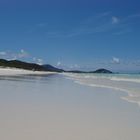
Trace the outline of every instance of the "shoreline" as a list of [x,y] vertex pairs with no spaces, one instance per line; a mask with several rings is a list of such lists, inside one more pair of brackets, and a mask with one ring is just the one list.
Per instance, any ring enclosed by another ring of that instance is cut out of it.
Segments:
[[70,79],[74,81],[74,83],[75,83],[86,86],[95,88],[104,89],[110,89],[115,91],[119,91],[127,95],[123,95],[120,97],[121,99],[131,103],[135,103],[136,104],[140,107],[140,100],[139,89],[140,91],[139,85],[140,81],[138,78],[137,80],[127,77],[118,77],[114,76],[110,77],[91,75],[92,76],[86,75],[82,75],[67,74],[68,79]]
[[31,80],[35,82],[28,82],[22,81],[20,83],[17,76],[14,80],[0,80],[1,89],[0,96],[0,109],[1,113],[0,118],[0,130],[1,132],[0,139],[23,140],[27,139],[28,140],[49,139],[54,140],[58,139],[59,140],[84,140],[88,138],[91,139],[97,139],[104,140],[102,139],[113,140],[126,140],[139,139],[140,137],[139,131],[140,127],[140,120],[139,107],[134,104],[129,103],[124,101],[120,99],[122,93],[118,91],[114,91],[106,89],[100,88],[91,88],[76,84],[71,80],[66,79],[63,75],[59,74],[49,78],[41,79],[37,82],[35,78]]

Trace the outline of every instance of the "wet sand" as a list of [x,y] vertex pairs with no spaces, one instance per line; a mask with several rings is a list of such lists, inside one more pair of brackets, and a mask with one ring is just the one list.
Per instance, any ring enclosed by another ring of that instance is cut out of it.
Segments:
[[41,76],[36,77],[32,76],[10,77],[0,78],[0,139],[3,140],[66,140],[132,140],[136,140],[140,139],[140,107],[136,104],[130,103],[119,98],[127,94],[123,92],[105,88],[91,87],[86,86],[77,84],[72,81],[67,79],[63,75],[55,74],[57,75]]

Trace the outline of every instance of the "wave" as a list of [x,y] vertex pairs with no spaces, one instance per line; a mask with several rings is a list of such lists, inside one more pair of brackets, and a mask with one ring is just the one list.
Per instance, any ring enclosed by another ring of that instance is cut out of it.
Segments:
[[105,74],[72,74],[70,73],[69,75],[68,73],[64,75],[69,79],[74,80],[75,83],[92,87],[102,88],[106,88],[116,90],[120,90],[118,91],[124,92],[128,94],[128,96],[122,97],[120,98],[122,99],[129,102],[133,103],[137,103],[140,107],[140,77],[136,78],[138,76],[134,75],[124,75],[119,74],[117,75],[109,74],[111,75]]
[[137,74],[79,74],[67,73],[64,75],[69,76],[74,78],[78,78],[93,79],[108,79],[114,81],[122,81],[131,82],[140,83],[140,74],[135,75]]
[[109,79],[115,81],[120,81],[133,82],[140,83],[140,79],[136,79],[128,78],[122,78],[118,77],[120,78],[116,77],[113,77]]

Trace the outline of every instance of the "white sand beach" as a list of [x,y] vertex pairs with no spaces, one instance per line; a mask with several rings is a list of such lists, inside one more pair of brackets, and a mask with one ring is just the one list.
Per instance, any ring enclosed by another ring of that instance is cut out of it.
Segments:
[[38,71],[34,71],[21,69],[11,68],[0,68],[0,76],[8,76],[23,75],[43,75],[54,74],[57,72],[52,72]]
[[0,0],[0,140],[140,140],[140,0]]
[[[4,77],[0,75],[0,139],[3,140],[47,140],[140,140],[140,134],[139,132],[140,128],[140,107],[136,104],[131,103],[121,99],[122,96],[128,96],[125,92],[111,88],[97,87],[87,86],[86,84],[82,85],[75,83],[73,79],[66,79],[69,77],[59,74],[54,74],[47,76],[16,76],[18,77],[10,76]],[[17,74],[17,71],[14,72]]]

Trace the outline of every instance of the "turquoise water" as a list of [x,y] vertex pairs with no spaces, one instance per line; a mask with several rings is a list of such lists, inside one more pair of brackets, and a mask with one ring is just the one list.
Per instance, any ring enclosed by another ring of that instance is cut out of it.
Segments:
[[112,78],[116,77],[114,78],[118,78],[119,81],[119,77],[121,79],[132,80],[132,79],[137,81],[140,80],[140,74],[92,74],[90,75],[102,77]]
[[103,88],[107,88],[124,92],[128,94],[128,96],[122,97],[120,98],[122,99],[132,103],[137,103],[140,107],[140,74],[74,74],[70,73],[72,74],[64,74],[66,75],[71,79],[75,81],[75,83],[79,83],[80,84],[90,86],[94,88],[94,87]]
[[119,80],[120,78],[120,80],[124,79],[125,81],[125,79],[130,81],[131,80],[136,80],[136,81],[140,80],[140,74],[70,74],[73,75],[78,75],[76,76],[80,75],[78,76],[82,75],[80,76],[85,76],[86,79],[86,77],[89,78],[95,77],[102,78],[117,78]]

